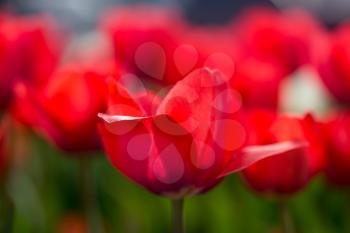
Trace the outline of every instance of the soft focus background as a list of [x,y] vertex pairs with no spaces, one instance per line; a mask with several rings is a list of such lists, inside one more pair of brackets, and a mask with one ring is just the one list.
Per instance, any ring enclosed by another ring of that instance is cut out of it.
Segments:
[[[72,158],[50,145],[41,138],[33,135],[20,127],[16,127],[17,141],[15,168],[11,173],[9,189],[16,207],[13,233],[83,233],[87,232],[81,204],[80,190],[84,189],[79,182],[81,161]],[[132,233],[161,233],[168,232],[170,221],[170,207],[167,200],[153,195],[126,179],[113,169],[103,154],[98,154],[93,163],[87,164],[92,168],[87,178],[94,188],[92,192],[97,201],[92,208],[96,208],[101,215],[94,220],[97,232]],[[234,232],[255,233],[267,232],[276,233],[281,232],[279,225],[279,204],[272,198],[264,198],[251,192],[237,174],[229,177],[217,188],[206,194],[190,198],[186,202],[185,211],[188,233],[230,233]],[[204,0],[161,0],[157,1],[145,1],[180,9],[191,23],[204,25],[217,24],[221,25],[228,22],[244,8],[259,5],[280,9],[298,6],[308,10],[327,28],[333,28],[339,23],[350,17],[350,1],[344,0],[246,0],[242,1],[222,0],[218,1]],[[296,224],[297,232],[312,233],[350,232],[350,190],[331,188],[320,174],[305,189],[293,196],[288,204]],[[122,4],[136,3],[142,1],[112,0],[2,0],[3,8],[19,14],[31,14],[41,12],[52,15],[74,39],[69,44],[71,50],[86,38],[95,40],[94,31],[100,18],[108,8]],[[320,83],[314,80],[306,82],[296,78],[292,83],[287,83],[284,87],[283,107],[289,111],[300,112],[311,110],[321,113],[328,107],[328,94]],[[294,75],[296,76],[314,76],[306,67]]]

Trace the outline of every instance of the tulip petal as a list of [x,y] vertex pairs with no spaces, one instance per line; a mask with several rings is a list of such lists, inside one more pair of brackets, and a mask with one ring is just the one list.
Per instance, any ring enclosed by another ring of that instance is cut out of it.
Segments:
[[112,165],[122,172],[121,173],[128,177],[135,182],[147,187],[148,183],[147,175],[149,163],[149,156],[153,148],[152,135],[149,129],[150,118],[137,118],[125,120],[120,120],[109,121],[106,115],[100,115],[99,116],[105,121],[98,124],[98,128],[101,135],[105,150]]
[[141,116],[146,116],[145,112],[140,105],[125,88],[114,80],[113,81],[112,79],[108,81],[108,113],[111,114],[115,115],[134,116],[138,117]]
[[169,195],[181,192],[183,187],[189,187],[192,182],[193,170],[196,169],[192,164],[188,155],[193,143],[192,135],[183,128],[167,115],[161,115],[154,117],[136,117],[114,116],[103,114],[98,115],[105,122],[99,123],[98,127],[109,159],[113,165],[125,175],[135,182],[143,186],[154,193]]
[[157,114],[165,114],[170,116],[189,132],[191,132],[197,140],[204,141],[210,126],[210,122],[212,110],[213,94],[212,89],[208,87],[213,80],[213,78],[210,70],[206,69],[200,69],[193,72],[175,85],[161,103],[157,111]]
[[304,141],[285,141],[281,142],[267,145],[257,146],[249,146],[244,148],[241,152],[236,154],[232,159],[229,164],[224,171],[220,176],[221,177],[228,175],[232,173],[240,171],[257,162],[263,159],[273,156],[279,155],[284,153],[290,151],[296,150],[308,146],[308,143]]

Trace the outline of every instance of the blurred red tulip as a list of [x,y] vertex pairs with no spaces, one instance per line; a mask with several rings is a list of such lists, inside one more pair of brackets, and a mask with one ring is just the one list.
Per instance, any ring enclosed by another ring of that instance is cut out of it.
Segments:
[[[224,26],[218,27],[203,27],[187,25],[181,39],[185,44],[178,46],[177,53],[186,47],[187,49],[192,51],[192,53],[187,55],[189,58],[185,59],[185,57],[178,56],[178,61],[182,60],[182,64],[178,63],[179,68],[183,68],[185,64],[192,64],[191,70],[198,67],[195,65],[197,64],[201,67],[205,66],[214,69],[218,69],[226,76],[227,80],[230,80],[235,70],[235,63],[240,51],[239,45],[234,35],[229,28]],[[190,58],[195,59],[197,63],[193,62],[188,62]]]
[[60,148],[67,151],[83,152],[96,150],[100,149],[101,146],[96,126],[98,120],[97,113],[105,110],[106,85],[105,85],[107,74],[98,69],[80,65],[66,65],[58,69],[45,85],[39,88],[32,88],[23,84],[16,85],[16,104],[13,111],[18,120],[44,134],[49,140],[54,142]]
[[232,88],[238,91],[241,96],[242,102],[242,106],[246,109],[250,109],[259,108],[274,110],[278,109],[280,86],[282,81],[285,76],[284,69],[278,64],[271,62],[266,62],[253,57],[248,58],[243,58],[237,61],[236,71],[234,76],[231,80],[231,84]]
[[13,93],[13,85],[18,81],[41,83],[51,75],[58,60],[59,46],[53,23],[46,17],[37,16],[29,17],[18,17],[7,15],[2,15],[0,18],[0,108],[4,108],[8,104],[12,97]]
[[235,98],[227,84],[225,79],[219,71],[205,68],[194,71],[175,85],[161,102],[153,115],[147,115],[140,102],[129,94],[126,89],[115,83],[110,84],[109,114],[99,114],[103,121],[99,124],[99,128],[107,154],[112,164],[126,176],[154,193],[174,197],[181,197],[206,191],[213,187],[226,175],[244,168],[258,160],[268,156],[302,147],[304,143],[290,142],[262,147],[243,148],[246,140],[246,130],[238,120],[240,115],[239,110],[228,106],[234,106]]
[[248,57],[252,56],[262,61],[281,65],[285,71],[285,76],[292,72],[300,66],[310,62],[310,59],[313,39],[321,33],[321,28],[316,20],[310,15],[303,11],[299,10],[280,12],[267,8],[254,8],[242,13],[240,17],[235,21],[233,26],[235,34]]
[[185,47],[175,51],[181,43],[178,37],[183,35],[183,24],[176,12],[169,9],[153,6],[136,5],[136,6],[120,8],[116,11],[109,12],[103,21],[103,27],[112,38],[112,40],[115,52],[116,60],[127,72],[133,73],[140,78],[146,78],[164,84],[169,84],[174,83],[182,78],[182,77],[191,70],[184,70],[178,67],[175,60],[177,60],[181,63],[186,61],[190,62],[193,57],[190,50]]
[[315,53],[315,62],[319,72],[320,76],[331,93],[340,104],[350,105],[350,48],[349,44],[350,34],[350,23],[344,23],[334,32],[327,37],[322,38],[323,40],[319,42],[317,48],[314,50],[319,49]]
[[341,186],[350,186],[350,178],[349,174],[350,164],[350,151],[348,148],[350,144],[350,112],[342,112],[344,113],[339,113],[330,120],[326,125],[326,137],[327,153],[326,176],[330,182],[330,183]]
[[303,140],[309,145],[303,148],[296,148],[285,153],[282,153],[278,156],[265,159],[258,162],[243,171],[243,175],[244,179],[252,189],[258,192],[269,194],[292,194],[300,190],[305,187],[312,177],[324,167],[324,151],[321,140],[319,138],[321,129],[311,116],[309,115],[302,119],[285,115],[278,116],[274,113],[268,112],[253,112],[248,121],[252,128],[250,136],[249,143],[261,145],[266,144],[281,142],[288,140],[296,141]]

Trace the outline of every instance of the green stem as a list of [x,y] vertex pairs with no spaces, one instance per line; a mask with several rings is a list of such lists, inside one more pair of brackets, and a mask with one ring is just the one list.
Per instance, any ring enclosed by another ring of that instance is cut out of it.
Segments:
[[14,205],[12,201],[5,188],[3,186],[1,189],[1,200],[0,211],[1,211],[0,215],[1,219],[0,218],[1,226],[0,232],[6,233],[10,233],[12,232],[14,216]]
[[284,233],[295,233],[295,230],[293,221],[289,211],[288,206],[286,202],[281,202],[280,205],[280,213],[281,217],[282,231]]
[[102,226],[99,215],[97,209],[95,205],[96,200],[95,199],[93,184],[94,182],[93,178],[90,175],[91,170],[90,163],[90,158],[84,158],[80,159],[80,170],[79,177],[81,197],[86,221],[88,225],[89,233],[99,233],[103,232],[102,230]]
[[182,199],[173,199],[172,202],[172,219],[173,233],[183,233],[185,232],[184,227],[184,223],[183,210],[184,200]]
[[344,228],[344,232],[350,232],[350,221],[348,221],[348,216],[350,216],[350,192],[349,192],[350,190],[347,190],[343,193],[345,194],[347,198],[344,200],[347,200],[347,204],[343,206],[343,214]]

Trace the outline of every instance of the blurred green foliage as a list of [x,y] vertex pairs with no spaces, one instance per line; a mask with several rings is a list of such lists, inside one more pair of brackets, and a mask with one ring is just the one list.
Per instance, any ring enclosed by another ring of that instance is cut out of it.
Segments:
[[[71,213],[82,213],[83,208],[79,180],[79,159],[73,155],[64,154],[38,138],[32,139],[33,148],[29,157],[21,168],[13,171],[8,187],[16,207],[13,233],[47,233],[56,232],[60,223],[65,216]],[[97,208],[105,232],[118,233],[160,233],[169,232],[170,226],[170,204],[167,199],[153,195],[130,181],[113,168],[102,153],[90,159],[91,164],[89,178],[89,184],[94,190],[95,200],[92,204]],[[230,176],[220,185],[209,193],[189,198],[185,202],[186,229],[188,233],[227,233],[242,232],[246,233],[279,232],[279,212],[278,204],[275,200],[261,197],[251,192],[241,180],[239,174]],[[337,190],[326,185],[321,176],[317,177],[306,189],[289,200],[288,205],[295,223],[297,232],[311,233],[350,232],[350,194],[344,190]]]

